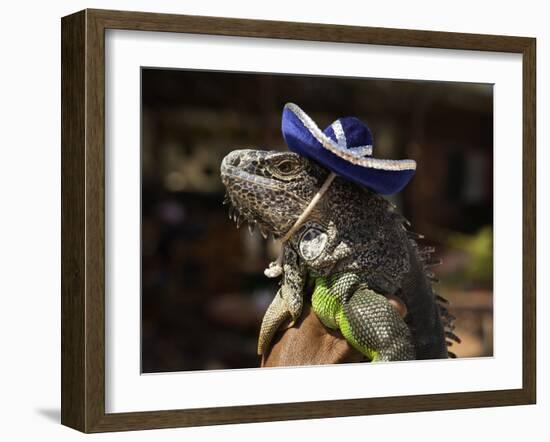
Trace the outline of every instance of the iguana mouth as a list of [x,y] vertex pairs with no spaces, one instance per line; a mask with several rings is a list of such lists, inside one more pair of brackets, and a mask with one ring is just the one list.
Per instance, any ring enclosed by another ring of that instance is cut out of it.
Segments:
[[239,229],[244,222],[247,223],[250,234],[252,235],[257,226],[260,233],[264,239],[268,238],[271,233],[273,239],[277,239],[280,237],[274,233],[272,227],[261,221],[253,212],[240,210],[235,207],[235,204],[228,193],[226,192],[223,203],[225,205],[229,205],[229,218],[235,222]]
[[283,187],[280,184],[277,180],[253,174],[239,168],[229,163],[231,160],[226,157],[222,162],[221,169],[221,173],[222,181],[226,187],[232,184],[227,182],[227,178],[231,178],[251,183],[263,188],[285,193],[288,197],[293,199],[302,204],[306,204],[309,202],[288,191]]
[[[222,179],[227,190],[224,199],[223,204],[228,206],[228,212],[229,218],[235,222],[239,229],[243,223],[247,223],[249,232],[252,236],[256,227],[265,240],[272,234],[273,239],[278,239],[280,236],[275,234],[275,229],[270,225],[264,222],[260,216],[252,208],[248,208],[241,206],[234,200],[234,196],[229,189],[231,188],[230,183],[227,182],[227,178],[259,183],[256,181],[249,179],[254,176],[230,166],[222,167]],[[246,174],[250,177],[245,177]]]

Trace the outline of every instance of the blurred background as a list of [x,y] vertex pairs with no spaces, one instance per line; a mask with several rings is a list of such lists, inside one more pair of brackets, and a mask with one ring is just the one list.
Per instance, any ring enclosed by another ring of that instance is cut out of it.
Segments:
[[287,150],[280,130],[281,112],[285,102],[296,102],[323,129],[339,117],[355,116],[366,122],[374,135],[375,157],[399,159],[410,158],[417,160],[417,173],[405,190],[390,198],[411,222],[413,230],[426,236],[425,245],[433,245],[444,264],[434,269],[441,282],[433,289],[451,301],[450,311],[456,318],[456,332],[463,341],[450,349],[460,357],[491,356],[493,351],[492,234],[493,212],[493,86],[485,84],[345,78],[150,69],[145,67],[142,72],[142,367],[143,373],[191,370],[259,367],[256,347],[260,321],[278,286],[263,275],[263,270],[275,256],[277,245],[242,227],[239,231],[222,203],[225,192],[218,173],[222,157],[236,148],[258,148],[268,150]]

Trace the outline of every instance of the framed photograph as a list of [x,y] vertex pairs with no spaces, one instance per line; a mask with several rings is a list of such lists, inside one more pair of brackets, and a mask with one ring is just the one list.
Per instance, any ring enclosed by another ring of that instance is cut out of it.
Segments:
[[536,401],[535,300],[535,42],[534,38],[97,10],[83,10],[62,20],[62,423],[84,433],[528,404]]

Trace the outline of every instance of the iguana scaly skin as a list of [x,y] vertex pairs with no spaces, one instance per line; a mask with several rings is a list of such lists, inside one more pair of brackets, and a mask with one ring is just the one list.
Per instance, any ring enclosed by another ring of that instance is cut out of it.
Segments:
[[[446,337],[458,340],[452,332],[452,318],[443,304],[444,300],[433,293],[430,280],[433,276],[427,270],[432,250],[419,248],[414,238],[419,236],[406,229],[407,220],[393,210],[393,206],[378,194],[337,177],[301,227],[284,246],[283,274],[279,290],[264,316],[258,344],[258,354],[265,354],[276,331],[284,325],[289,326],[300,316],[307,286],[313,287],[311,302],[314,311],[325,326],[340,331],[348,342],[372,361],[446,358],[453,355],[447,351]],[[258,227],[265,238],[270,233],[278,239],[288,232],[330,173],[316,163],[294,153],[254,150],[236,150],[227,155],[221,164],[221,176],[232,207],[229,215],[239,224],[244,221]],[[397,297],[407,306],[407,315],[403,319],[386,299],[389,294]]]

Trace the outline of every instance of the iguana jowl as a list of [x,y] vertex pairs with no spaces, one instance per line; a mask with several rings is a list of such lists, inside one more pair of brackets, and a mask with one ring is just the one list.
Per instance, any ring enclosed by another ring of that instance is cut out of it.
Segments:
[[[310,283],[313,287],[312,308],[326,327],[340,330],[347,341],[372,361],[447,358],[451,353],[447,351],[446,337],[458,340],[452,332],[452,318],[443,304],[444,300],[433,293],[427,268],[430,264],[431,250],[419,248],[414,234],[406,229],[407,220],[393,210],[393,206],[379,194],[337,177],[299,230],[284,245],[283,275],[280,287],[264,317],[259,338],[258,354],[265,353],[277,329],[286,323],[291,323],[301,315],[305,289]],[[318,164],[294,153],[256,150],[236,150],[227,155],[221,164],[221,174],[232,208],[232,215],[239,225],[243,220],[257,226],[264,236],[271,234],[278,239],[287,233],[326,179],[330,172]],[[407,315],[403,319],[386,299],[389,294],[397,297],[407,306]]]

